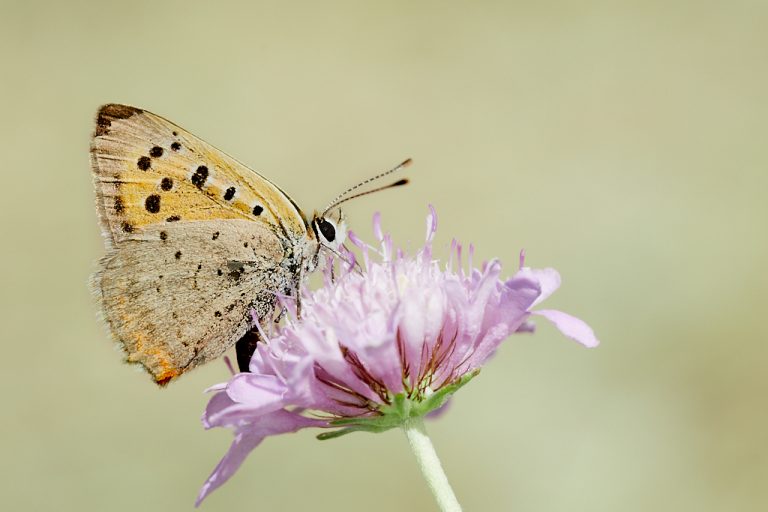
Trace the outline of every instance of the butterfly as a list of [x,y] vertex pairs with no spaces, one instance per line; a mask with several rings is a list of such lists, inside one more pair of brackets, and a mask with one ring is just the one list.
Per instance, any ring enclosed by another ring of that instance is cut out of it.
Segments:
[[322,249],[338,254],[347,232],[340,210],[336,220],[328,215],[344,201],[379,190],[405,184],[406,180],[348,197],[356,188],[408,165],[409,161],[356,185],[337,197],[327,209],[308,218],[292,199],[274,183],[166,119],[142,109],[112,103],[99,108],[90,150],[98,213],[107,249],[92,280],[92,289],[100,302],[104,320],[124,351],[127,362],[141,364],[161,387],[197,366],[216,359],[236,343],[241,371],[245,371],[256,341],[253,316],[261,322],[274,318],[278,294],[295,296],[310,272],[316,268]]

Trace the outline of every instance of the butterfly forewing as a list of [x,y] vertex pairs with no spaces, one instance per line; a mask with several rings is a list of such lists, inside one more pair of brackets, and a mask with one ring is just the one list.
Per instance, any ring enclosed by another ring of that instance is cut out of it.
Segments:
[[268,223],[290,237],[298,238],[306,233],[306,223],[301,213],[282,191],[263,177],[185,130],[152,113],[124,105],[105,105],[98,113],[97,128],[92,145],[92,157],[101,214],[113,241],[118,242],[125,239],[140,236],[145,226],[170,222],[239,218]]

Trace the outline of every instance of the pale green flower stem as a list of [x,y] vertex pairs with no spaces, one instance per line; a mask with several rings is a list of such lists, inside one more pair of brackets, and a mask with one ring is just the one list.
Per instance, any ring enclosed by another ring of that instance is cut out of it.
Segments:
[[461,512],[461,507],[456,498],[441,465],[440,461],[428,436],[423,421],[422,417],[412,417],[405,421],[402,427],[405,433],[422,473],[442,512]]

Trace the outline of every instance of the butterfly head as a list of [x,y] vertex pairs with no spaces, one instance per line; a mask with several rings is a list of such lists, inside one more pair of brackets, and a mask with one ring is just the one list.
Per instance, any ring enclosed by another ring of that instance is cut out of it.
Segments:
[[311,225],[317,239],[321,246],[327,247],[337,252],[339,251],[346,238],[346,226],[345,217],[340,209],[338,209],[338,218],[335,219],[330,216],[315,213],[312,220]]
[[[361,182],[349,188],[337,196],[321,213],[315,212],[310,225],[320,248],[324,247],[338,254],[346,238],[347,231],[345,218],[339,206],[348,201],[373,193],[407,184],[408,179],[402,179],[390,184],[360,192],[356,192],[360,187],[391,174],[410,165],[412,160],[408,159],[395,167]],[[317,257],[315,252],[315,257],[308,260],[312,269],[316,265]],[[338,212],[336,219],[331,216],[333,210]]]

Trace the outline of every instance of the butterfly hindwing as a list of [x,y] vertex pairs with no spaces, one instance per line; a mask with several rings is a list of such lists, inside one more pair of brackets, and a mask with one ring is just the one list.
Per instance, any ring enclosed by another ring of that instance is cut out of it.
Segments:
[[267,318],[273,310],[276,290],[285,294],[294,284],[290,273],[278,263],[282,258],[283,249],[280,240],[264,226],[241,220],[199,221],[163,227],[164,237],[157,236],[154,240],[128,240],[102,260],[102,268],[96,277],[96,287],[101,296],[105,318],[116,338],[123,344],[128,361],[143,364],[158,383],[162,384],[196,366],[218,357],[238,340],[251,326],[251,308],[261,318]]

